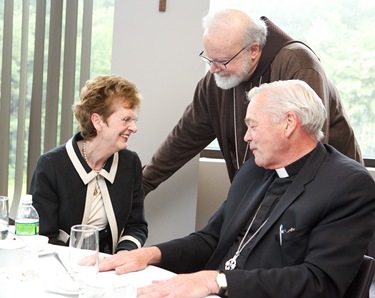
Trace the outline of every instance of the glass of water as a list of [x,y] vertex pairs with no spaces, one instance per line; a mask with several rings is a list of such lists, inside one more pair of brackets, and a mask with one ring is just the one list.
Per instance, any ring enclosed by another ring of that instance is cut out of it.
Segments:
[[71,272],[77,282],[80,283],[86,279],[89,279],[93,277],[98,273],[99,255],[99,235],[98,228],[94,226],[86,225],[76,225],[71,228],[69,248],[69,261]]
[[0,240],[3,240],[7,238],[9,227],[9,206],[8,197],[6,196],[0,196]]

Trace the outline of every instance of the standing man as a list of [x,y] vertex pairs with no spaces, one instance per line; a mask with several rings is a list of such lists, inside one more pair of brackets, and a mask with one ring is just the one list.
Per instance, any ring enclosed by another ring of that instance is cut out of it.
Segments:
[[248,103],[246,93],[251,89],[261,84],[280,80],[299,79],[308,83],[322,100],[328,114],[323,130],[325,136],[322,141],[331,145],[352,159],[362,162],[361,153],[337,90],[327,77],[318,58],[310,48],[302,43],[293,39],[265,17],[255,20],[242,11],[229,9],[208,15],[204,18],[203,50],[199,56],[210,65],[210,70],[197,85],[193,101],[186,109],[180,120],[157,150],[150,161],[143,170],[143,182],[146,194],[156,188],[161,183],[166,180],[191,159],[199,153],[217,137],[218,142],[226,164],[230,182],[242,164],[253,155],[243,137],[246,127],[243,121]]
[[205,297],[210,294],[232,297],[250,297],[263,298],[276,297],[299,298],[338,298],[343,296],[359,268],[375,227],[375,182],[364,166],[342,154],[331,146],[320,142],[323,136],[322,129],[327,114],[320,98],[304,81],[290,80],[265,84],[250,91],[249,96],[251,100],[248,106],[245,121],[247,129],[244,139],[254,155],[241,168],[235,176],[226,200],[203,229],[187,236],[164,243],[127,252],[122,252],[101,261],[100,271],[115,269],[118,274],[141,270],[151,263],[179,274],[170,279],[156,282],[149,286],[138,289],[138,297]]

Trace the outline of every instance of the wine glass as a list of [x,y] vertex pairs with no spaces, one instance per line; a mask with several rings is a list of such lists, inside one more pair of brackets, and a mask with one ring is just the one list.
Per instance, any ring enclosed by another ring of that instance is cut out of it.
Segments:
[[4,196],[0,196],[0,240],[3,240],[7,238],[9,227],[9,208],[8,197]]
[[85,279],[89,279],[93,277],[98,273],[99,255],[99,235],[98,228],[94,226],[86,225],[76,225],[71,228],[69,248],[69,261],[71,272],[75,280],[79,283],[83,282]]

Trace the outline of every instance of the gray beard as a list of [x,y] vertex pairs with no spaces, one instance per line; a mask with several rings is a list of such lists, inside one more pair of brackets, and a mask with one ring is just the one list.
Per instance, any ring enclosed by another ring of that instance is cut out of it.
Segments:
[[242,77],[241,77],[237,75],[232,75],[229,77],[222,77],[216,73],[214,75],[215,81],[218,87],[222,89],[230,89],[238,85],[242,82]]
[[225,77],[220,76],[218,73],[214,73],[215,82],[219,88],[227,90],[235,87],[244,81],[244,80],[250,71],[251,67],[249,61],[245,61],[245,63],[243,64],[239,73]]

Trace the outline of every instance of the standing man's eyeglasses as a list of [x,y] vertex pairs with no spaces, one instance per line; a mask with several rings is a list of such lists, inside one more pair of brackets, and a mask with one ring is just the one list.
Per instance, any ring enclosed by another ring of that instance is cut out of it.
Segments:
[[237,53],[231,58],[228,60],[223,62],[217,61],[212,60],[202,54],[205,52],[203,51],[198,55],[207,63],[211,66],[212,64],[216,67],[223,69],[235,58],[244,50],[250,45],[247,45],[244,47]]

